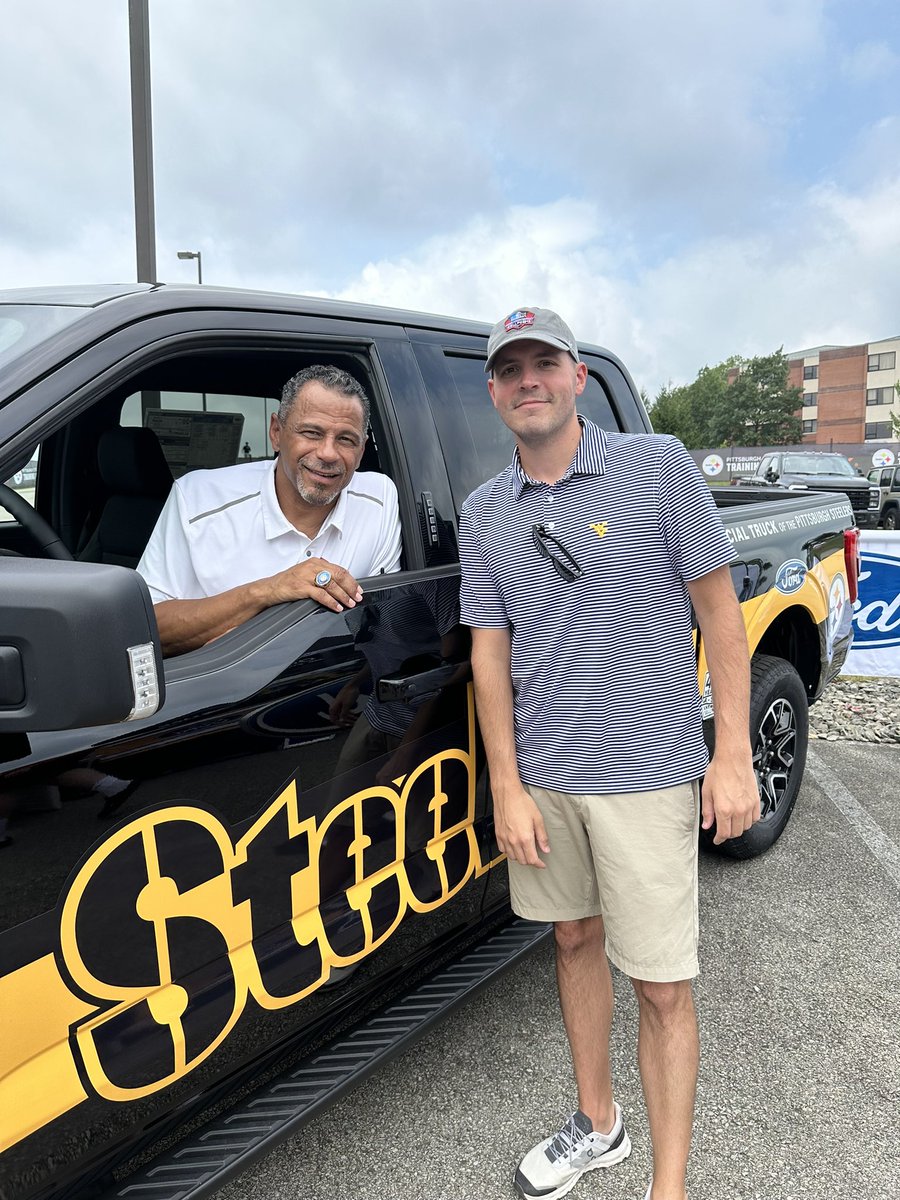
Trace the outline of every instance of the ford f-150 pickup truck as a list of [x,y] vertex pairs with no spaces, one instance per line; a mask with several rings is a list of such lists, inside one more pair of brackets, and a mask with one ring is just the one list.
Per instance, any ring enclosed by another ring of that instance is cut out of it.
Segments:
[[[469,637],[458,618],[457,512],[470,490],[508,463],[512,442],[488,401],[483,371],[488,327],[477,323],[319,300],[215,289],[139,286],[0,293],[0,480],[13,480],[36,457],[36,478],[0,494],[0,890],[0,1196],[5,1200],[144,1194],[168,1200],[206,1195],[531,947],[546,930],[511,918],[468,670]],[[147,589],[134,569],[173,479],[186,470],[269,456],[266,427],[284,380],[317,360],[337,364],[361,380],[372,401],[372,432],[362,467],[387,472],[398,485],[403,532],[402,570],[364,582],[365,603],[340,615],[306,600],[268,610],[203,648],[163,662]],[[716,492],[735,551],[732,570],[753,657],[752,742],[764,817],[724,849],[737,858],[757,854],[779,837],[798,794],[806,752],[807,710],[839,670],[849,647],[858,562],[857,533],[846,495],[729,489]],[[606,429],[649,434],[649,421],[624,366],[605,349],[582,347],[589,374],[580,409]],[[362,762],[345,754],[347,730],[328,715],[338,692],[367,673],[372,689],[359,704],[393,736],[392,751]],[[713,714],[702,640],[697,641],[698,682],[708,719]]]

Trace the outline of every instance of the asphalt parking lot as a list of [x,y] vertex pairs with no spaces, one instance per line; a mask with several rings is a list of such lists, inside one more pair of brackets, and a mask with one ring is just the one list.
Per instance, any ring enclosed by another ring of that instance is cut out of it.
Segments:
[[[900,891],[900,747],[846,742],[813,742],[807,774],[793,817],[779,844],[764,857],[744,864],[705,856],[701,859],[702,973],[696,988],[703,1050],[690,1181],[690,1200],[895,1200],[900,1194]],[[551,947],[546,944],[404,1055],[220,1192],[220,1200],[327,1200],[512,1198],[511,1176],[520,1154],[557,1127],[574,1105],[573,1084],[555,991]],[[642,1200],[650,1174],[649,1144],[635,1059],[637,1008],[627,980],[616,977],[617,1015],[613,1044],[618,1099],[625,1110],[635,1151],[626,1163],[582,1178],[574,1197]]]

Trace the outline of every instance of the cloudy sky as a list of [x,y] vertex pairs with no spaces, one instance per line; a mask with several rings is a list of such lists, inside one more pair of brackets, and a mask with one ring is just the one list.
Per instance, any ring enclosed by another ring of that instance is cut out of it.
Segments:
[[[900,9],[893,0],[297,0],[150,0],[158,278],[171,282],[195,281],[196,264],[177,260],[177,249],[202,249],[205,282],[320,294],[493,320],[521,303],[556,307],[582,338],[613,348],[652,397],[665,382],[688,382],[702,366],[730,355],[882,339],[900,334]],[[0,46],[0,288],[60,283],[128,281],[135,278],[127,0],[4,0]]]

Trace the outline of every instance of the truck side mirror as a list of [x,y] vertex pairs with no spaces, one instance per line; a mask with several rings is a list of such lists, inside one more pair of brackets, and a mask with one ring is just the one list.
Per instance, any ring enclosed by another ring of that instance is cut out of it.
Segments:
[[17,557],[3,559],[3,587],[0,591],[0,737],[5,734],[92,727],[153,716],[164,700],[163,663],[157,627],[148,588],[138,573],[120,566]]

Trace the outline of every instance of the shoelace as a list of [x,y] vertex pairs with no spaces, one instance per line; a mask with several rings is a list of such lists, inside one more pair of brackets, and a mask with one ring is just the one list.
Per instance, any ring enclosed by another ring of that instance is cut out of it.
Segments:
[[572,1114],[559,1132],[553,1139],[548,1147],[548,1156],[552,1155],[552,1159],[558,1159],[565,1155],[571,1165],[574,1150],[577,1143],[587,1136],[575,1123],[574,1114]]

